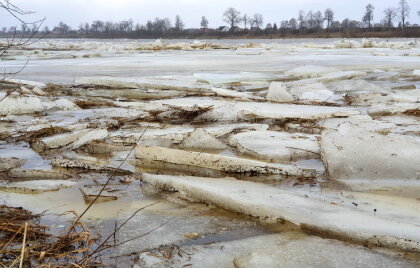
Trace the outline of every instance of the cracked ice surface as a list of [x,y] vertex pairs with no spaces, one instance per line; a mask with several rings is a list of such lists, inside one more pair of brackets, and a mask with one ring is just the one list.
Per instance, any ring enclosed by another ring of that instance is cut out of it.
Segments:
[[[15,71],[31,58],[25,69],[9,82],[0,82],[0,98],[13,91],[0,107],[0,198],[6,203],[40,212],[47,207],[58,213],[73,210],[80,213],[111,173],[116,173],[99,204],[95,204],[88,215],[95,224],[94,231],[106,235],[138,209],[154,202],[162,203],[138,214],[115,240],[134,239],[175,216],[174,220],[138,240],[132,240],[109,254],[132,254],[128,259],[141,267],[242,267],[280,266],[349,267],[418,267],[419,235],[419,142],[420,42],[412,39],[369,40],[305,39],[301,40],[164,40],[42,40],[23,50],[10,50],[1,60],[1,66]],[[195,253],[185,259],[184,251]]]

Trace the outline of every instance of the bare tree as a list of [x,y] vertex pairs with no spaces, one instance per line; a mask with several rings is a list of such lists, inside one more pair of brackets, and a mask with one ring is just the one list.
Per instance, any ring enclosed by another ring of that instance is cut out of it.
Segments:
[[374,6],[372,4],[368,4],[366,7],[365,15],[363,16],[362,20],[365,25],[366,26],[370,29],[372,26],[373,16]]
[[314,13],[314,21],[316,29],[321,29],[323,28],[324,18],[321,11],[318,11]]
[[287,20],[282,20],[280,24],[280,28],[282,29],[286,29],[289,28],[289,21]]
[[249,18],[247,14],[244,14],[242,18],[242,21],[244,25],[244,29],[247,29],[247,25],[248,23],[250,18]]
[[209,23],[206,17],[204,16],[202,16],[200,25],[202,29],[203,28],[208,28]]
[[303,29],[305,27],[306,21],[306,16],[304,11],[302,10],[300,10],[298,16],[297,20],[299,24],[299,29]]
[[394,8],[391,7],[384,10],[384,12],[385,18],[384,16],[384,21],[386,24],[387,28],[389,28],[393,27],[393,21],[397,15],[397,10]]
[[183,30],[185,25],[182,20],[180,16],[178,15],[176,15],[175,20],[175,28],[178,32],[179,31]]
[[289,28],[293,30],[296,30],[298,28],[298,24],[296,19],[295,18],[291,18],[293,19],[290,19],[288,25],[289,23]]
[[399,4],[399,8],[398,10],[399,16],[401,20],[402,29],[403,28],[405,28],[406,24],[406,20],[409,16],[410,10],[410,8],[406,0],[400,0]]
[[241,22],[242,18],[241,17],[241,13],[234,8],[230,7],[224,12],[223,16],[223,20],[227,23],[229,24],[231,32],[232,31],[233,31],[237,25]]
[[[25,30],[19,38],[17,35],[17,26],[10,27],[9,31],[13,33],[13,37],[5,42],[0,44],[0,58],[6,54],[8,50],[18,47],[21,48],[31,44],[39,40],[42,36],[39,38],[35,38],[35,37],[46,18],[35,21],[29,22],[25,20],[25,16],[34,13],[30,11],[25,11],[21,9],[17,6],[13,4],[10,0],[0,0],[0,13],[3,12],[10,14],[21,25],[21,29],[25,29]],[[0,76],[0,81],[4,81],[13,77],[23,70],[27,66],[28,61],[18,70],[4,70],[1,78]],[[25,35],[26,29],[31,29],[29,32],[29,35]],[[3,99],[7,97],[7,94]]]
[[330,29],[332,25],[332,23],[334,19],[334,13],[332,9],[328,8],[327,8],[324,13],[324,17],[327,22],[327,29]]
[[263,15],[259,14],[255,14],[253,17],[254,27],[258,28],[258,29],[262,28],[263,22],[264,22],[263,17]]
[[314,19],[315,21],[314,16],[315,16],[313,11],[310,11],[306,13],[305,22],[306,20],[305,26],[308,28],[313,28],[316,26],[314,26],[315,24]]

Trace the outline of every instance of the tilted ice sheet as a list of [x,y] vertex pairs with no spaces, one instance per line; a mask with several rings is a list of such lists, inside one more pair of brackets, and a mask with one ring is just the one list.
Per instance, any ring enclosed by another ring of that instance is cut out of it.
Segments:
[[237,134],[230,137],[229,140],[230,145],[235,146],[240,152],[263,160],[275,162],[286,162],[301,159],[305,159],[318,158],[320,154],[319,148],[316,136],[312,135],[307,135],[295,133],[291,133],[272,131],[257,131],[253,132],[246,132]]
[[246,116],[259,118],[280,119],[296,118],[297,119],[322,119],[334,117],[345,117],[360,114],[359,110],[354,108],[338,107],[315,106],[305,105],[282,104],[251,102],[232,102],[215,100],[208,98],[186,98],[182,99],[175,99],[156,101],[153,103],[164,104],[168,104],[181,107],[187,107],[195,105],[206,107],[210,106],[219,107],[228,104],[239,110],[242,116]]
[[259,183],[226,179],[219,179],[195,177],[159,175],[143,174],[143,180],[162,189],[174,189],[188,196],[204,202],[213,204],[229,210],[265,219],[284,219],[304,228],[346,240],[351,240],[365,244],[378,245],[410,251],[420,252],[420,235],[418,231],[420,226],[391,218],[383,217],[349,208],[286,191],[274,187]]
[[326,130],[322,133],[320,142],[322,157],[330,178],[335,179],[397,179],[409,179],[418,180],[420,177],[420,167],[418,159],[418,152],[420,152],[420,144],[412,139],[402,136],[389,136],[370,131],[354,122],[347,122],[342,124],[335,130],[332,129]]

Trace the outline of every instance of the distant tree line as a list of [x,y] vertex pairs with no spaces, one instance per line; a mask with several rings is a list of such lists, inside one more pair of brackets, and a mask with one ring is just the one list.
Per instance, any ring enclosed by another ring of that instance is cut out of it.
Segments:
[[[48,33],[52,37],[75,37],[98,38],[153,38],[166,37],[170,38],[211,37],[251,37],[264,36],[275,37],[298,36],[324,36],[328,37],[352,35],[356,37],[365,33],[375,34],[382,37],[381,32],[389,34],[383,37],[402,36],[409,36],[420,37],[420,27],[416,24],[411,25],[408,19],[411,11],[407,0],[399,0],[397,7],[386,8],[380,21],[375,22],[374,17],[375,6],[368,4],[360,21],[347,18],[341,21],[336,20],[334,11],[329,7],[323,11],[315,10],[306,11],[302,10],[298,12],[297,17],[277,22],[264,24],[263,14],[256,14],[252,15],[244,14],[232,7],[228,8],[223,14],[223,21],[228,25],[215,28],[209,28],[209,20],[203,15],[200,22],[200,28],[192,28],[186,29],[181,17],[177,14],[173,24],[169,18],[157,18],[150,20],[145,24],[136,23],[131,19],[118,22],[104,21],[97,20],[90,23],[82,23],[76,30],[63,22],[52,28],[45,27],[39,32],[43,34]],[[0,32],[1,35],[20,33],[31,33],[37,30],[37,25],[28,26],[24,24],[19,29],[15,27],[3,27]],[[416,15],[420,16],[419,10]]]

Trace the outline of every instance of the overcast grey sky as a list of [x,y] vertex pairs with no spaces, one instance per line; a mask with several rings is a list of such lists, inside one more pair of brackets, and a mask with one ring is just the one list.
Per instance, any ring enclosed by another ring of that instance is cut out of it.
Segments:
[[[264,15],[264,24],[269,22],[273,23],[296,16],[299,10],[324,10],[329,7],[335,11],[337,21],[348,17],[352,19],[360,20],[363,15],[364,9],[369,2],[375,6],[375,15],[374,20],[378,22],[382,19],[384,9],[391,6],[397,6],[398,0],[286,0],[185,0],[11,0],[23,9],[37,12],[37,17],[47,17],[46,25],[51,26],[55,25],[62,21],[76,28],[82,22],[90,22],[94,20],[117,21],[130,18],[143,24],[149,19],[157,17],[169,17],[173,23],[175,15],[180,14],[187,27],[199,27],[201,16],[207,16],[211,27],[223,25],[222,14],[229,7],[234,7],[244,14],[260,13]],[[420,7],[420,0],[407,0],[412,9],[408,22],[420,24],[420,17],[416,14]],[[0,13],[0,26],[11,26],[16,24],[10,16]]]

